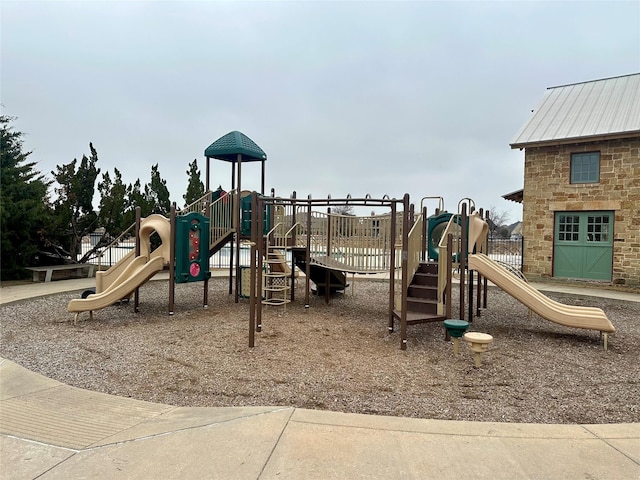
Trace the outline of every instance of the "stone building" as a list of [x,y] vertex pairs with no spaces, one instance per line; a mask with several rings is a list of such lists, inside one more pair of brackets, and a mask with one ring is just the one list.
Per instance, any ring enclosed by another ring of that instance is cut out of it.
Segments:
[[552,277],[608,282],[612,284],[640,286],[640,74],[629,75],[549,88],[529,120],[515,136],[510,148],[524,150],[524,189],[503,197],[523,203],[524,272],[529,278]]

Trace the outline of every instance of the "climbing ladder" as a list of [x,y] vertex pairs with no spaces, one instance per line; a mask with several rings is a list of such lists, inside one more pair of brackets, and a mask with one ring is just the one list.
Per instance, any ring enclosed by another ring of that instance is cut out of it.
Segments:
[[264,293],[264,298],[261,302],[266,305],[279,306],[285,305],[290,302],[290,290],[289,279],[287,275],[287,269],[282,267],[286,266],[286,260],[280,247],[267,245],[265,262],[267,266],[264,274],[265,278],[263,295]]

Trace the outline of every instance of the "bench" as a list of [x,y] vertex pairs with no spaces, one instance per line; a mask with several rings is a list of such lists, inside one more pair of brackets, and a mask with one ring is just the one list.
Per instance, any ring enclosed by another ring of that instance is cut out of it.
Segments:
[[88,269],[87,279],[93,277],[95,272],[95,265],[91,264],[67,264],[63,265],[44,266],[32,267],[28,267],[27,270],[33,271],[33,282],[40,282],[40,273],[45,272],[44,282],[50,282],[52,279],[52,275],[54,271],[72,270],[76,270],[79,276],[81,275],[83,269]]

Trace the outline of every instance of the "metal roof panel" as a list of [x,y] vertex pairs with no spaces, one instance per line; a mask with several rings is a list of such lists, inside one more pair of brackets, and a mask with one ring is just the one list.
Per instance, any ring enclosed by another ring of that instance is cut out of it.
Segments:
[[610,135],[619,135],[627,132],[635,134],[640,131],[640,73],[624,76],[548,88],[540,103],[529,120],[518,132],[511,143],[511,148],[518,148],[539,143],[568,140],[578,140],[582,138],[599,137]]

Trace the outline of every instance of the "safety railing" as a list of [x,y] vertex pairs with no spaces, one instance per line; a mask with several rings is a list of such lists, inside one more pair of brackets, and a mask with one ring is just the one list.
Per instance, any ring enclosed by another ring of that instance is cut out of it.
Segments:
[[513,269],[521,271],[523,270],[523,250],[524,238],[507,238],[497,237],[490,234],[487,240],[487,247],[485,251],[491,259],[506,264],[510,265]]
[[[438,304],[443,306],[445,289],[447,285],[447,279],[451,272],[447,272],[447,261],[449,257],[452,259],[452,269],[459,268],[460,252],[462,247],[461,226],[460,215],[452,215],[441,237],[438,247]],[[447,239],[450,233],[453,235],[452,251],[448,251],[447,246]]]
[[214,201],[210,204],[209,211],[210,226],[209,249],[216,247],[219,243],[227,240],[230,234],[236,232],[236,222],[233,205],[239,201],[237,189],[234,189]]
[[423,220],[422,215],[419,215],[409,232],[408,237],[407,253],[408,255],[407,262],[408,278],[411,279],[419,268],[422,255],[422,242]]
[[193,202],[182,209],[176,214],[181,215],[185,215],[192,212],[197,212],[205,215],[206,209],[206,205],[211,203],[211,197],[212,193],[210,190],[201,197]]
[[[135,235],[135,223],[134,223],[124,231],[115,239],[110,243],[99,251],[96,257],[97,263],[97,267],[98,271],[101,271],[103,266],[103,258],[108,255],[113,255],[113,250],[117,248],[122,243],[124,239]],[[108,265],[110,266],[123,258],[126,254],[124,255],[119,255],[119,256],[114,263],[111,257]],[[129,248],[127,247],[127,255],[134,247]]]

